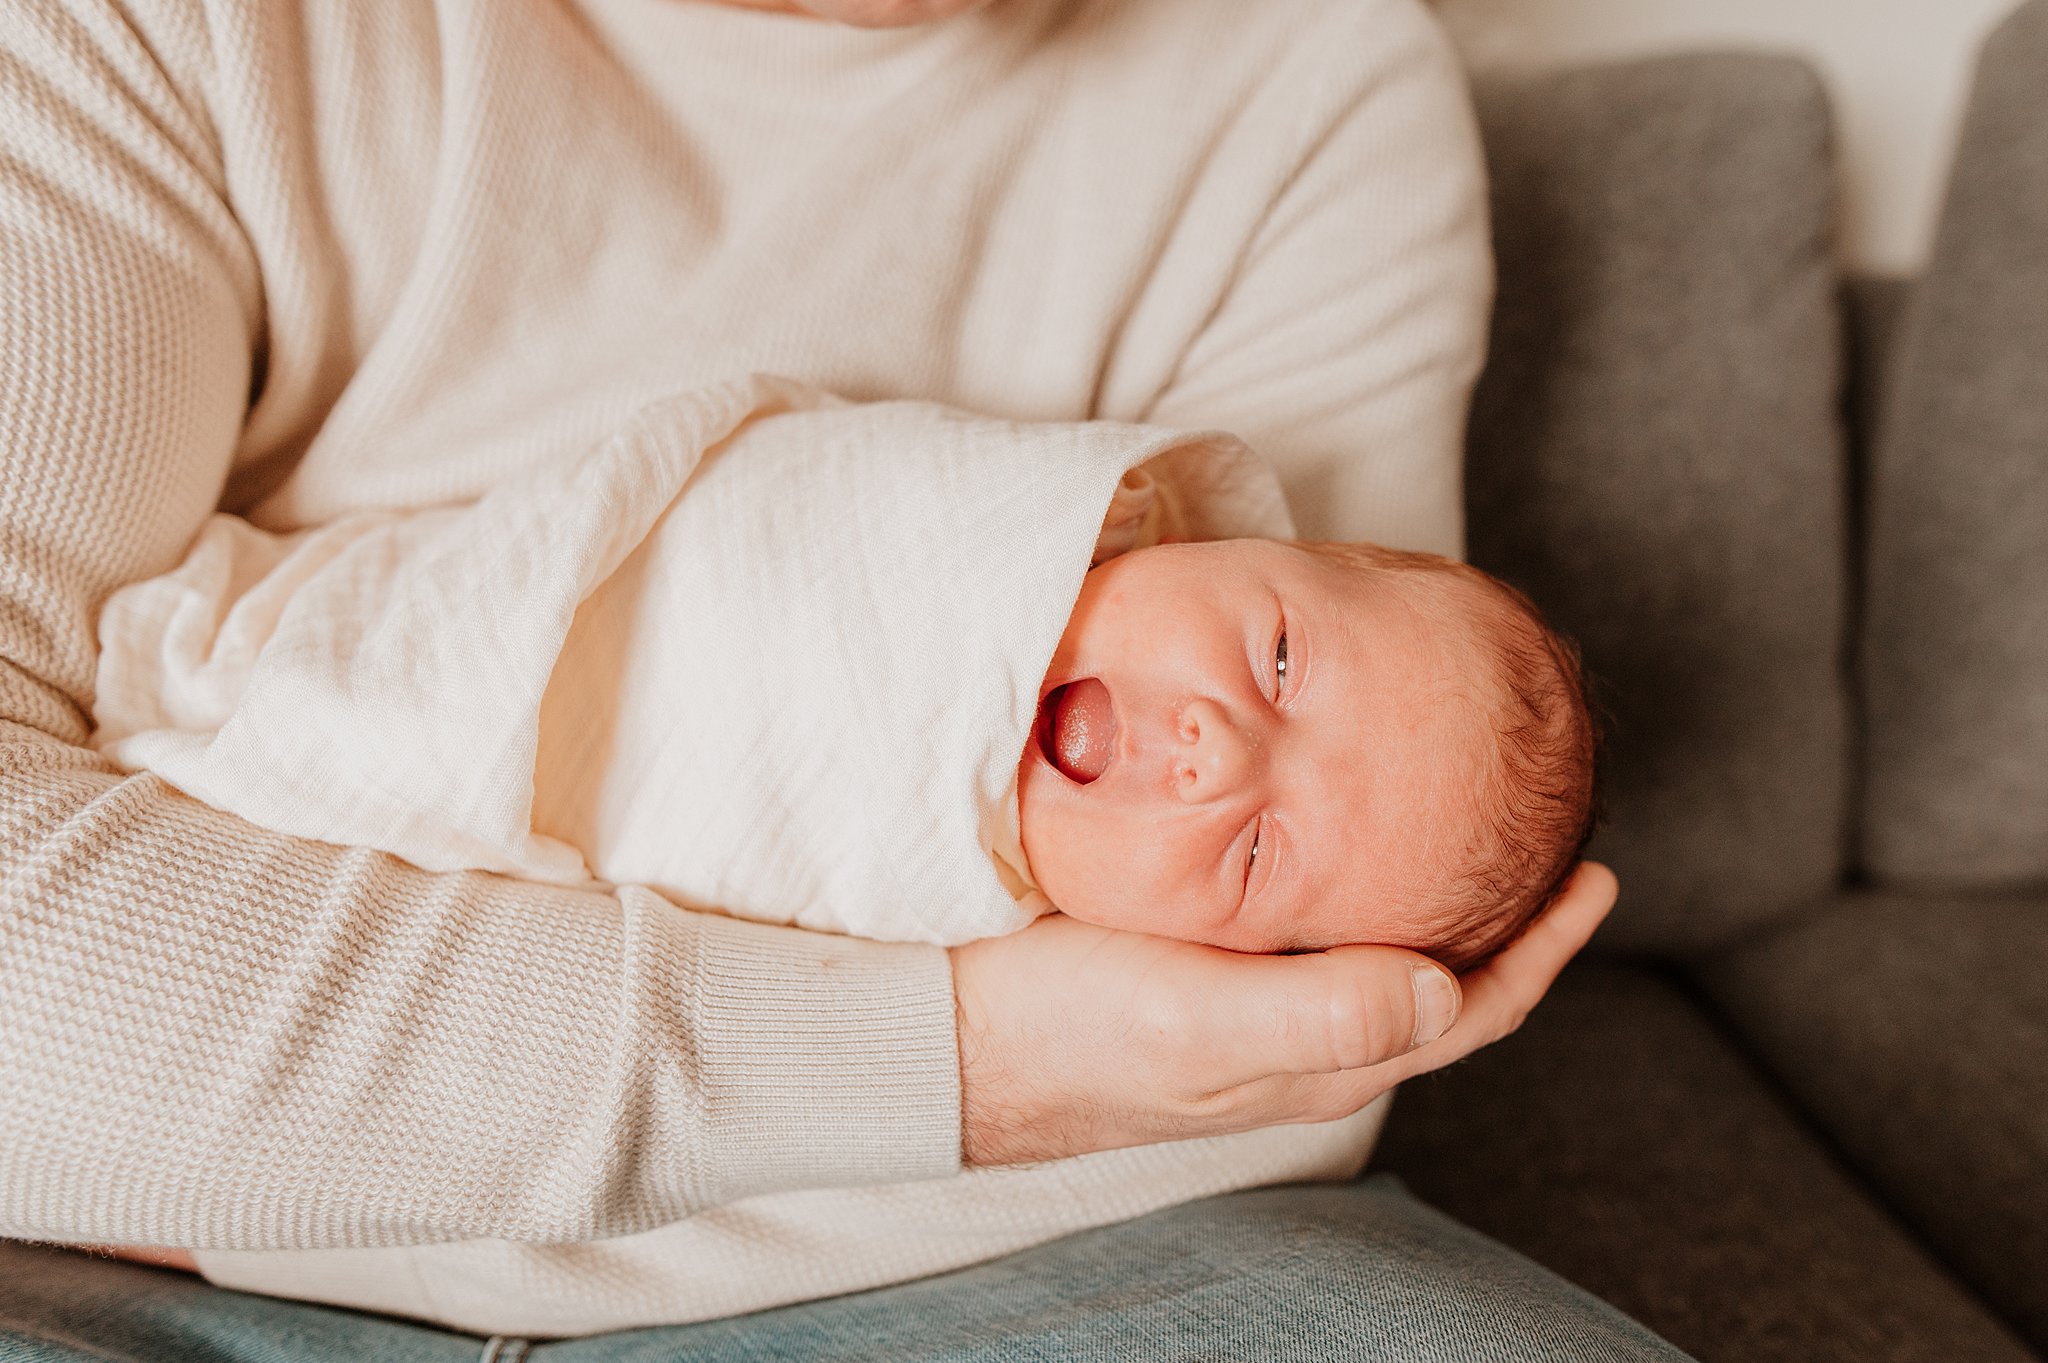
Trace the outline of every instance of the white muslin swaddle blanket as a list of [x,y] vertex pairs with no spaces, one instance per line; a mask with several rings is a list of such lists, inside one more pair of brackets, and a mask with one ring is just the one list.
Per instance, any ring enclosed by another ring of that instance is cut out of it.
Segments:
[[1018,929],[1040,909],[1020,901],[1014,782],[1042,679],[1125,473],[1146,464],[1171,491],[1190,537],[1285,536],[1290,528],[1276,480],[1237,440],[1112,423],[1027,424],[976,418],[923,403],[848,404],[790,381],[760,377],[691,392],[648,408],[585,462],[511,482],[469,506],[364,515],[282,537],[217,515],[175,572],[118,591],[102,610],[95,744],[124,768],[150,770],[203,801],[286,833],[389,851],[430,870],[479,868],[547,882],[642,883],[689,907],[879,939],[954,944]]
[[[1046,907],[1021,876],[1014,780],[1044,674],[1091,559],[1119,547],[1103,520],[1127,474],[1142,466],[1168,488],[1189,538],[1289,534],[1278,483],[1234,438],[1109,423],[1025,424],[974,417],[922,403],[849,404],[790,381],[755,375],[654,403],[588,456],[511,480],[466,506],[365,513],[283,536],[219,515],[172,573],[118,591],[103,609],[94,743],[124,768],[149,770],[205,802],[294,835],[385,850],[432,870],[479,869],[553,882],[647,883],[683,906],[868,937],[950,944],[1018,929]],[[645,1234],[589,1245],[445,1244],[396,1249],[200,1254],[214,1282],[441,1320],[485,1332],[566,1333],[702,1319],[917,1277],[1231,1187],[1355,1174],[1384,1115],[1381,1103],[1352,1118],[901,1185],[777,1194],[732,1203]],[[608,1307],[551,1297],[544,1284],[576,1280],[614,1284]]]

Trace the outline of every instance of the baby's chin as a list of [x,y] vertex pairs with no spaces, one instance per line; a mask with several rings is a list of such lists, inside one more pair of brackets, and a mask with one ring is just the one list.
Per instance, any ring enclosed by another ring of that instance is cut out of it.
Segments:
[[1234,922],[1207,930],[1202,929],[1200,914],[1179,912],[1167,901],[1136,903],[1122,897],[1110,898],[1084,893],[1070,896],[1066,904],[1048,889],[1043,890],[1049,903],[1066,916],[1101,927],[1202,944],[1244,954],[1278,954],[1297,949],[1292,942],[1273,938]]
[[[1086,849],[1094,855],[1077,860],[1062,856],[1058,841],[1034,837],[1030,821],[1020,819],[1028,875],[1052,908],[1070,918],[1104,928],[1200,943],[1246,953],[1268,953],[1286,949],[1287,944],[1255,939],[1238,923],[1207,932],[1202,930],[1203,915],[1175,904],[1170,894],[1126,894],[1127,885],[1114,879],[1113,871],[1086,868],[1112,867],[1125,858],[1102,856],[1098,846]],[[1071,836],[1087,836],[1086,830],[1065,818],[1056,823]]]
[[1026,860],[1025,873],[1055,910],[1075,919],[1108,927],[1126,927],[1124,911],[1100,892],[1100,877],[1087,874],[1084,869],[1094,858],[1088,855],[1097,850],[1083,811],[1070,807],[1052,809],[1051,802],[1034,797],[1043,782],[1064,780],[1055,772],[1048,770],[1036,755],[1027,751],[1018,773],[1019,840]]
[[1041,783],[1062,778],[1048,770],[1033,746],[1027,748],[1017,770],[1017,802],[1020,846],[1026,862],[1024,869],[1033,884],[1061,913],[1069,913],[1067,902],[1085,903],[1086,897],[1072,894],[1060,871],[1070,860],[1063,830],[1073,830],[1079,810],[1051,811]]
[[1176,931],[1172,914],[1142,910],[1118,898],[1108,898],[1076,886],[1059,887],[1040,884],[1041,891],[1054,909],[1068,917],[1100,927],[1157,936],[1193,940],[1183,931]]

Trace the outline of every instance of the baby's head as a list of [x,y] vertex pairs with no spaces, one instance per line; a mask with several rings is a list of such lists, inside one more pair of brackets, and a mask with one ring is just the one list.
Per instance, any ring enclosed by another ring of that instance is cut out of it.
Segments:
[[1363,545],[1237,540],[1141,548],[1090,571],[1042,686],[1039,718],[1019,769],[1020,834],[1033,878],[1059,910],[1086,921],[1260,953],[1368,942],[1414,947],[1459,970],[1478,964],[1514,938],[1554,896],[1581,854],[1593,823],[1593,734],[1575,652],[1513,588],[1454,560]]

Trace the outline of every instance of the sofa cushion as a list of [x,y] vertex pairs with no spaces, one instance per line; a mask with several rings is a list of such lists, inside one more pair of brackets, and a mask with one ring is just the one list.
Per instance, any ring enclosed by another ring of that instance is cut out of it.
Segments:
[[1811,918],[1745,945],[1701,968],[1714,996],[1846,1155],[1967,1279],[2037,1347],[2048,1351],[2048,896],[1981,900],[1874,896],[1846,898]]
[[[363,1363],[471,1363],[489,1355],[480,1339],[414,1323],[225,1291],[191,1274],[90,1258],[72,1251],[0,1240],[0,1359],[7,1363],[282,1363],[287,1360]],[[508,1351],[497,1356],[509,1362],[518,1356]]]
[[1604,961],[1572,967],[1519,1034],[1440,1075],[1408,1084],[1398,1096],[1375,1165],[1398,1172],[1420,1196],[1601,1296],[1706,1363],[1906,1363],[2019,1363],[2032,1358],[1870,1198],[1695,1005],[1659,975]]
[[1899,385],[1873,463],[1865,665],[1869,709],[1865,860],[1875,876],[1898,883],[1994,886],[2048,881],[2048,120],[2040,97],[2048,69],[2048,2],[2033,0],[1990,38],[1977,78],[1933,258],[1908,310],[1895,376]]
[[1789,59],[1709,55],[1667,58],[1481,87],[1480,100],[1491,174],[1501,283],[1490,361],[1477,394],[1468,463],[1472,559],[1524,587],[1583,647],[1610,709],[1609,825],[1595,851],[1620,872],[1625,894],[1607,941],[1675,949],[1717,941],[1835,885],[1842,866],[1848,754],[1839,666],[1844,593],[1841,320],[1830,243],[1832,212],[1827,102],[1811,70]]

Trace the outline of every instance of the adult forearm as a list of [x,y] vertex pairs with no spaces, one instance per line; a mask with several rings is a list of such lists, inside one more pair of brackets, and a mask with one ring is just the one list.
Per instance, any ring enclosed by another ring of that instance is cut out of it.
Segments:
[[951,988],[943,952],[841,941],[681,912],[647,892],[576,893],[476,874],[430,875],[378,854],[289,840],[209,810],[144,777],[110,777],[87,756],[15,730],[0,779],[7,857],[0,964],[0,1233],[40,1238],[243,1248],[390,1243],[469,1236],[565,1241],[631,1232],[755,1191],[941,1174],[956,1166],[958,1140]]

